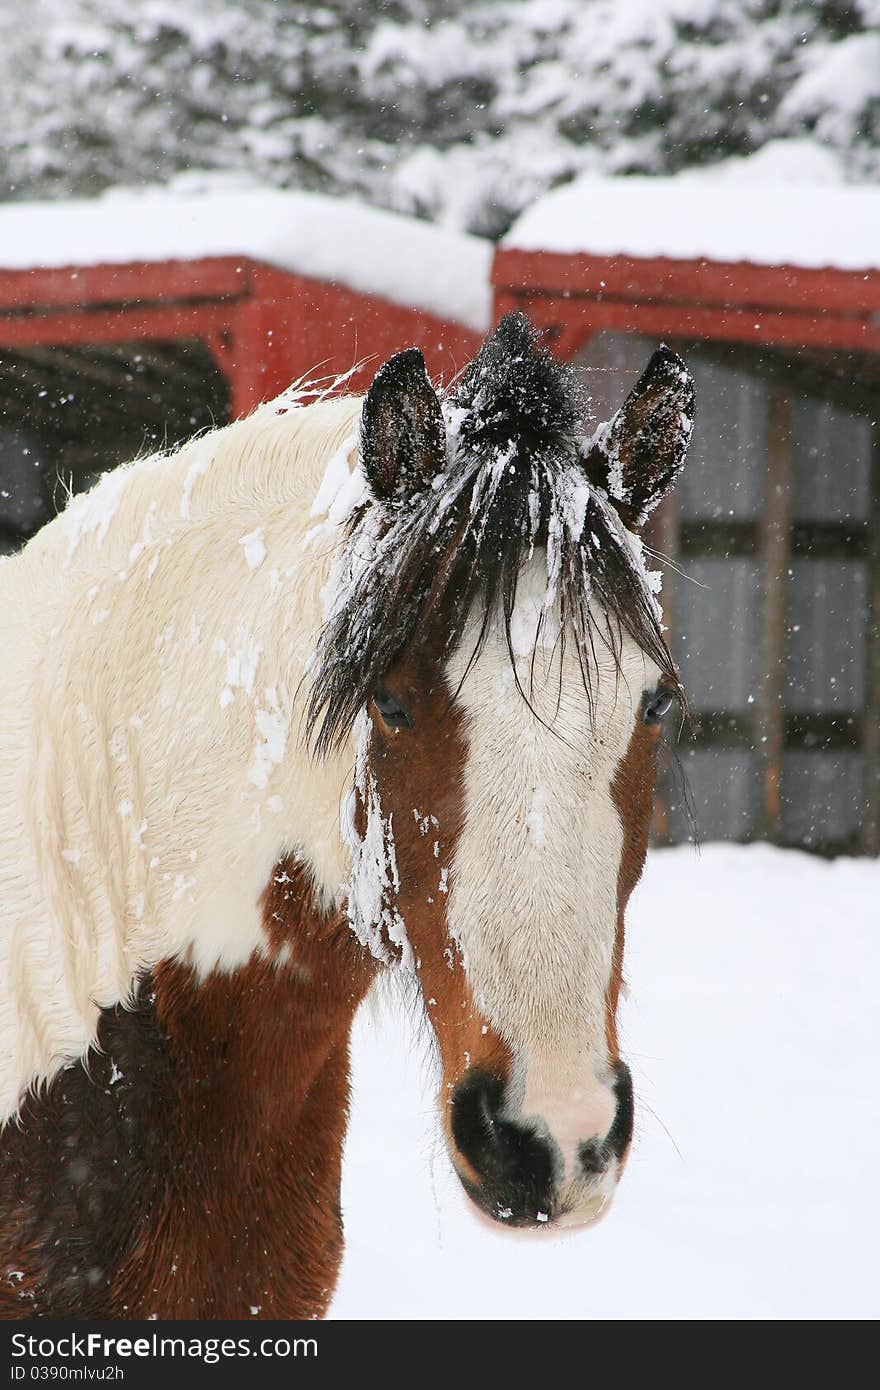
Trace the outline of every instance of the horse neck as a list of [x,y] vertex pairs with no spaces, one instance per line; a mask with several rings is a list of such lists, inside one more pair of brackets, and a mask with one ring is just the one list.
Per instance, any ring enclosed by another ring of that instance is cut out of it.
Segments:
[[[326,914],[317,902],[307,873],[296,861],[287,860],[264,896],[262,906],[272,953],[232,973],[216,971],[203,981],[181,964],[164,964],[155,975],[155,1009],[169,1053],[163,1117],[177,1194],[187,1213],[185,1290],[200,1304],[208,1293],[219,1312],[239,1316],[229,1284],[263,1290],[258,1300],[266,1317],[312,1317],[324,1312],[336,1282],[343,1247],[340,1196],[342,1156],[349,1101],[349,1035],[354,1012],[375,974],[376,962],[360,949],[342,914]],[[188,1312],[180,1288],[166,1288],[166,1315]],[[167,1276],[160,1261],[147,1286],[158,1288]],[[218,1237],[216,1213],[222,1213],[224,1230]]]
[[126,999],[136,974],[174,955],[190,961],[199,975],[241,967],[266,944],[259,900],[283,851],[295,846],[324,908],[334,902],[348,866],[338,830],[339,801],[352,765],[351,749],[318,765],[305,749],[300,686],[323,618],[322,596],[340,531],[308,544],[311,505],[328,464],[352,436],[360,403],[346,400],[280,413],[271,406],[160,461],[145,460],[111,477],[50,524],[11,566],[16,592],[27,598],[27,616],[11,642],[9,708],[26,709],[28,726],[7,759],[0,734],[0,816],[4,856],[0,866],[0,952],[16,969],[0,969],[0,1053],[13,1060],[0,1068],[0,1109],[9,1114],[20,1086],[49,1076],[94,1041],[99,1007]]

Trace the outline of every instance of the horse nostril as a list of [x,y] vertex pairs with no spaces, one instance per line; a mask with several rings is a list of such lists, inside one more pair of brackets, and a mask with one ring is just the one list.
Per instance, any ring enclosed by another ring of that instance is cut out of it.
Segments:
[[495,1122],[493,1112],[499,1111],[503,1102],[504,1083],[500,1078],[479,1070],[469,1071],[456,1088],[452,1102],[451,1125],[453,1137],[459,1151],[481,1175],[492,1160],[492,1149],[495,1142]]
[[550,1143],[532,1130],[503,1117],[505,1084],[504,1079],[474,1068],[457,1085],[451,1104],[451,1130],[457,1151],[479,1178],[479,1184],[462,1175],[462,1180],[469,1195],[483,1210],[510,1225],[545,1223],[552,1211],[555,1176]]
[[631,1142],[634,1122],[634,1105],[631,1072],[624,1062],[618,1061],[615,1066],[612,1088],[616,1099],[615,1116],[604,1140],[592,1139],[581,1144],[578,1151],[581,1169],[586,1175],[599,1175],[605,1172],[611,1164],[621,1162]]
[[581,1170],[584,1174],[598,1176],[606,1172],[607,1162],[605,1144],[595,1140],[589,1140],[580,1145],[578,1152]]
[[614,1121],[605,1141],[605,1145],[612,1156],[618,1161],[622,1159],[632,1140],[634,1120],[634,1103],[631,1071],[625,1063],[618,1061],[615,1067],[615,1074],[613,1088],[617,1103]]

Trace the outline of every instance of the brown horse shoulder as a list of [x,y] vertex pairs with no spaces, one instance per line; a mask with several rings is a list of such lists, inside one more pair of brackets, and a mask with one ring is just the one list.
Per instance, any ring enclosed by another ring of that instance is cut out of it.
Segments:
[[278,866],[262,902],[269,950],[240,969],[200,978],[186,962],[165,961],[140,986],[133,1006],[102,1012],[98,1049],[54,1078],[45,1095],[28,1097],[18,1121],[4,1130],[0,1182],[2,1210],[16,1214],[0,1231],[0,1317],[307,1318],[324,1312],[335,1287],[343,1241],[338,1189],[349,1093],[348,1039],[353,1015],[377,968],[336,915],[321,911],[302,865],[289,859]]

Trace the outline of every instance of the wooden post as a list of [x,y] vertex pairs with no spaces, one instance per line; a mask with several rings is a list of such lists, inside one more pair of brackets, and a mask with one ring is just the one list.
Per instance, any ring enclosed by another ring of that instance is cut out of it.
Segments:
[[863,750],[865,762],[865,819],[862,835],[862,847],[867,854],[880,854],[880,425],[875,425],[873,435],[871,509],[868,521],[870,569],[867,636],[867,667],[868,685],[867,704],[863,724]]
[[247,415],[273,393],[267,384],[267,356],[273,330],[273,318],[270,305],[250,296],[237,305],[232,325],[229,352],[231,363],[231,417],[234,421]]
[[789,530],[793,403],[790,391],[776,385],[770,392],[768,400],[764,502],[761,526],[760,559],[763,599],[761,618],[761,666],[756,703],[756,749],[761,775],[763,802],[762,830],[765,838],[775,840],[779,837],[781,803],[782,757],[784,737],[785,615],[786,580],[790,556]]

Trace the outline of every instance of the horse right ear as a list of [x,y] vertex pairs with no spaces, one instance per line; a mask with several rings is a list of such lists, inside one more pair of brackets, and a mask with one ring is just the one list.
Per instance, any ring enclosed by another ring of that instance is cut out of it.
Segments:
[[392,356],[378,371],[364,400],[361,419],[361,462],[372,494],[381,503],[401,503],[426,487],[446,463],[446,431],[440,404],[428,378],[423,357],[419,349],[411,348]]
[[674,484],[685,463],[694,419],[694,384],[684,361],[664,344],[653,355],[646,369],[615,416],[598,430],[585,464],[590,480],[602,486],[624,522],[631,530],[639,530],[653,510]]

